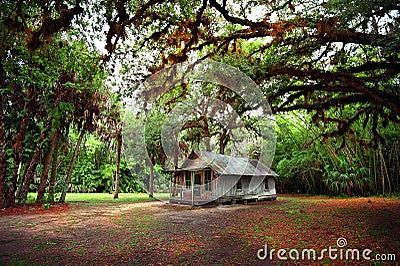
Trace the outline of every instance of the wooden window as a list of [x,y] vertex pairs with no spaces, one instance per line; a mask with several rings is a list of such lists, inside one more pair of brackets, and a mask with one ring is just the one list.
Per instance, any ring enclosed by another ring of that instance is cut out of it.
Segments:
[[185,175],[185,189],[190,189],[191,187],[191,172],[186,172]]
[[195,174],[195,178],[194,183],[196,185],[200,185],[201,183],[201,174]]
[[267,191],[269,190],[268,183],[268,178],[267,176],[264,180],[264,190]]
[[205,191],[211,191],[211,171],[205,171]]

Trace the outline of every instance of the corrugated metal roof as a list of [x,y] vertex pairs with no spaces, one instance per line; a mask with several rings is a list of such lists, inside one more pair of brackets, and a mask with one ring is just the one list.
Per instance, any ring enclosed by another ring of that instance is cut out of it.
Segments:
[[191,155],[184,162],[179,170],[189,170],[193,171],[208,168],[210,168],[219,174],[231,175],[264,176],[277,176],[274,172],[265,165],[257,160],[244,157],[237,157],[209,152],[205,151],[193,151]]

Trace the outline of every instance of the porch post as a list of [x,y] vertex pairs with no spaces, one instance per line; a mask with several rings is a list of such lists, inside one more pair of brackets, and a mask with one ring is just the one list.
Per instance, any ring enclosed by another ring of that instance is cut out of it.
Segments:
[[194,172],[191,172],[191,184],[192,200],[192,204],[190,205],[194,206]]
[[181,175],[179,176],[179,180],[180,186],[177,188],[180,188],[180,198],[182,201],[183,197],[183,190],[185,185],[184,181],[185,183],[185,179],[184,175],[186,174]]
[[169,191],[169,199],[173,198],[172,197],[172,188],[173,190],[172,185],[173,180],[174,182],[173,177],[175,173],[174,172],[171,176],[170,174],[170,178]]

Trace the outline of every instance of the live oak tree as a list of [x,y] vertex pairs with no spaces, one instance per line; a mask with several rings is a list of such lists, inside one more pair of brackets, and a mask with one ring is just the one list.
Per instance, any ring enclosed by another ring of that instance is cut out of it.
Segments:
[[[204,57],[213,57],[236,66],[245,71],[262,86],[266,97],[272,105],[274,112],[283,112],[304,109],[312,113],[312,121],[317,124],[330,125],[323,136],[336,136],[352,130],[352,124],[361,118],[365,125],[370,124],[370,130],[374,133],[371,140],[375,141],[381,139],[377,125],[386,125],[388,121],[399,122],[400,109],[399,88],[399,3],[395,1],[329,1],[325,2],[305,1],[193,1],[189,6],[183,2],[152,1],[162,8],[146,13],[145,20],[162,26],[160,30],[149,34],[148,39],[162,44],[161,63],[158,69],[167,65],[187,60],[189,55],[195,52]],[[168,15],[166,10],[172,10],[171,5],[178,11]],[[252,43],[252,48],[243,49],[245,43]],[[353,112],[344,111],[350,105]],[[124,25],[129,25],[132,19],[126,21]]]
[[[193,1],[149,1],[141,5],[137,1],[116,1],[114,8],[115,13],[108,12],[107,21],[109,28],[107,32],[106,47],[110,55],[114,53],[115,58],[123,61],[125,86],[127,94],[135,88],[132,84],[145,74],[150,74],[169,65],[197,58],[211,57],[239,68],[260,84],[275,113],[304,109],[312,114],[310,121],[325,128],[322,137],[343,136],[347,131],[357,134],[352,124],[363,119],[365,129],[373,133],[370,139],[358,139],[366,144],[374,145],[383,140],[378,131],[390,121],[398,124],[400,115],[399,84],[399,3],[393,0],[389,1],[370,0],[349,2],[340,0],[320,1],[220,1],[213,0]],[[147,67],[148,72],[143,70],[143,64]],[[143,51],[149,51],[143,58]]]

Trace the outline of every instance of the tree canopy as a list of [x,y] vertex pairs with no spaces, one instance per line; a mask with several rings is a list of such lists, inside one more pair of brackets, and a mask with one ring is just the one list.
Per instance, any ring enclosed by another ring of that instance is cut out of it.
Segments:
[[400,112],[399,83],[399,3],[395,1],[321,1],[220,1],[210,0],[187,3],[182,1],[151,1],[142,7],[147,9],[145,15],[146,23],[140,26],[134,18],[138,13],[120,25],[127,26],[135,20],[135,27],[139,29],[151,22],[153,30],[143,40],[143,45],[154,44],[160,51],[159,66],[150,70],[154,71],[171,64],[188,60],[192,57],[212,57],[238,67],[259,83],[275,112],[284,112],[302,109],[312,112],[312,122],[326,126],[325,136],[337,136],[353,130],[352,126],[357,120],[362,119],[367,130],[373,133],[372,140],[380,139],[378,124],[385,126],[390,121],[398,123]]

